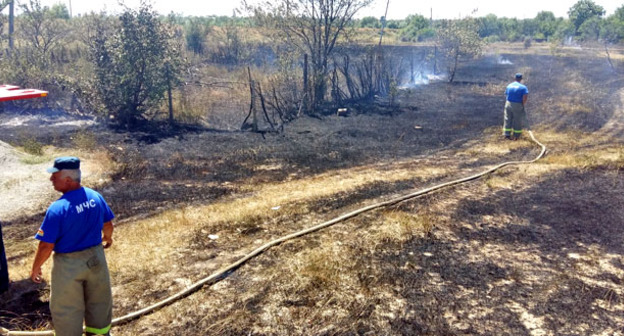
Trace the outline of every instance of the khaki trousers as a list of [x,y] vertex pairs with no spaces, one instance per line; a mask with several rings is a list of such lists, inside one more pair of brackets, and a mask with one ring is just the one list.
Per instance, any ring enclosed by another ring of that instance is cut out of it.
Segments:
[[87,335],[109,335],[112,317],[112,297],[109,273],[102,245],[98,245],[82,251],[70,253],[55,253],[53,259],[50,307],[55,332],[56,336],[81,336],[83,332],[83,319]]
[[524,105],[522,103],[518,103],[506,101],[504,112],[504,126],[503,130],[505,136],[509,136],[518,137],[522,134],[522,130],[524,126],[524,121],[526,117]]

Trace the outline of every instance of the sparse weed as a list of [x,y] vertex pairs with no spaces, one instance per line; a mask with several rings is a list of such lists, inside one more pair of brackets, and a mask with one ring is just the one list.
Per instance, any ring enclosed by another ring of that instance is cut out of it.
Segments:
[[411,238],[419,232],[425,237],[429,237],[433,231],[434,225],[433,217],[428,212],[424,212],[416,214],[413,214],[401,211],[392,211],[385,214],[386,218],[382,233],[388,238],[398,241],[403,241]]
[[435,226],[433,218],[431,214],[427,213],[420,213],[416,218],[417,222],[421,228],[423,233],[425,237],[430,237],[432,233]]
[[340,257],[332,250],[324,250],[322,251],[314,252],[304,257],[303,264],[300,271],[302,275],[310,278],[312,284],[316,287],[320,287],[322,288],[331,286],[339,281],[341,272]]
[[515,266],[517,267],[511,267],[511,269],[508,273],[509,276],[513,281],[517,282],[521,282],[525,279],[525,275],[523,271],[519,267]]
[[573,158],[573,164],[578,168],[585,171],[592,170],[599,166],[600,162],[597,157],[591,154],[581,154],[581,155],[574,157]]
[[234,226],[239,233],[246,235],[250,235],[261,230],[259,226],[263,221],[264,217],[257,214],[247,214],[240,217],[234,224]]
[[620,146],[617,150],[617,157],[613,162],[614,169],[618,170],[619,171],[624,169],[624,146]]
[[497,177],[491,174],[485,178],[485,183],[489,190],[495,190],[500,188],[504,185],[504,181]]
[[28,137],[23,140],[23,142],[22,147],[24,151],[25,152],[32,155],[38,156],[42,156],[44,153],[44,145],[36,139],[33,137]]
[[71,137],[73,145],[78,149],[87,150],[94,150],[97,145],[97,140],[95,134],[92,132],[82,130],[84,131],[80,131]]
[[[479,94],[490,96],[500,96],[501,92],[505,92],[505,84],[501,83],[498,84],[488,83],[485,85],[473,85],[471,88],[472,92]],[[497,128],[498,132],[499,128]]]
[[44,163],[50,160],[51,159],[47,156],[43,155],[38,156],[36,155],[30,155],[26,156],[20,157],[20,162],[29,165],[36,165]]
[[181,92],[176,92],[173,98],[175,103],[173,114],[174,114],[174,119],[178,122],[189,124],[199,124],[207,115],[210,112],[213,101],[205,95],[200,93],[201,88],[191,88],[183,87]]
[[584,171],[589,171],[601,168],[606,169],[619,171],[624,168],[624,149],[621,147],[614,150],[611,148],[579,152],[567,152],[555,155],[547,156],[544,160],[545,163],[558,165],[562,165],[566,167],[575,168]]
[[610,289],[606,289],[603,299],[608,307],[611,308],[615,303],[616,305],[621,302],[619,301],[621,300],[618,294],[615,290],[608,288]]

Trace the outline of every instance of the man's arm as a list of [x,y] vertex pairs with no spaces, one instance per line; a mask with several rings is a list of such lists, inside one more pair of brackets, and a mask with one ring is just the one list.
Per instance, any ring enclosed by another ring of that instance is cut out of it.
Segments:
[[41,241],[40,240],[37,250],[30,275],[33,282],[37,283],[41,283],[42,279],[42,274],[41,267],[50,256],[54,248],[55,244]]
[[113,241],[112,237],[114,228],[112,221],[107,221],[109,222],[104,223],[102,231],[103,233],[103,246],[104,248],[108,248],[112,245]]
[[524,94],[526,95],[523,95],[522,100],[522,104],[525,105],[528,99],[528,94]]

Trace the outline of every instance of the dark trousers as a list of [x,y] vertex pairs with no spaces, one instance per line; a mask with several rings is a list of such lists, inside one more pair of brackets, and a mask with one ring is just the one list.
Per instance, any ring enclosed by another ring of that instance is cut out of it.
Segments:
[[6,256],[3,242],[1,224],[0,226],[0,293],[2,293],[8,290],[9,280],[8,276],[8,272]]

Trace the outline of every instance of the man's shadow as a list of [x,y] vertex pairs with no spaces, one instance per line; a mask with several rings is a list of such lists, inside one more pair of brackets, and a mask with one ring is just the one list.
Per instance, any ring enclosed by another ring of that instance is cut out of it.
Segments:
[[0,295],[0,327],[12,330],[30,330],[48,326],[51,316],[49,308],[49,285],[44,281],[39,284],[35,283],[29,278],[19,280],[10,282],[8,290]]

